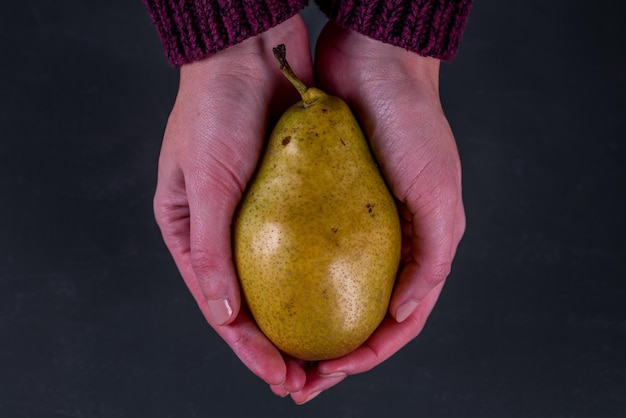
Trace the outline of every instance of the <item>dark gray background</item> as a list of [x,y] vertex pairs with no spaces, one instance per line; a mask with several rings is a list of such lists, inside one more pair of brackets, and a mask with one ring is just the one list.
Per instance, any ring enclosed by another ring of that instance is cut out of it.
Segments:
[[[458,57],[442,69],[442,101],[457,138],[464,167],[464,189],[468,227],[443,294],[423,333],[394,357],[371,372],[353,377],[301,408],[271,394],[266,385],[247,371],[204,321],[163,244],[151,210],[160,140],[177,88],[177,72],[166,63],[157,35],[140,0],[113,0],[106,2],[34,0],[2,3],[0,13],[0,417],[394,417],[625,417],[626,411],[626,60],[623,10],[618,1],[476,1]],[[311,7],[304,11],[316,34],[323,19]]]

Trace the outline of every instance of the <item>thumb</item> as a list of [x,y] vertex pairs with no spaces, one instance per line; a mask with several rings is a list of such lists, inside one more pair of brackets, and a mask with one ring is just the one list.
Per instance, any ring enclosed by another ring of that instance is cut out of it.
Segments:
[[461,233],[456,224],[463,221],[463,213],[457,211],[459,201],[456,193],[447,193],[445,197],[431,201],[441,201],[435,208],[421,209],[412,214],[410,208],[402,208],[401,215],[405,224],[405,240],[409,241],[410,254],[404,254],[406,261],[398,280],[390,306],[390,310],[397,321],[402,322],[413,313],[422,300],[435,288],[442,284],[450,273],[452,261]]
[[242,192],[234,177],[221,167],[194,171],[195,177],[191,178],[188,187],[190,226],[190,262],[200,289],[206,300],[206,306],[210,315],[209,321],[214,325],[225,325],[230,323],[236,318],[240,308],[240,292],[236,274],[232,259],[231,232],[231,224],[236,207],[240,199]]

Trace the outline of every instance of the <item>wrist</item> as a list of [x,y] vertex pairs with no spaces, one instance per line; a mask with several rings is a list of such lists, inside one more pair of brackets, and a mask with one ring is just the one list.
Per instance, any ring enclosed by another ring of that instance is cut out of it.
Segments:
[[272,99],[278,89],[285,92],[284,100],[292,104],[299,97],[279,70],[271,48],[279,44],[286,44],[290,53],[290,62],[301,78],[311,86],[313,82],[312,68],[307,29],[303,19],[298,14],[258,35],[199,60],[184,64],[180,68],[179,98],[197,97],[202,100],[206,97],[214,97],[213,92],[226,90],[234,95],[234,91],[245,92],[245,97],[231,97],[234,101],[254,100],[266,107],[269,103],[271,114],[281,110],[273,108],[283,105]]
[[284,43],[288,39],[294,38],[296,39],[305,37],[308,42],[308,35],[306,25],[300,15],[296,14],[283,22],[263,32],[217,51],[210,53],[199,59],[181,64],[181,70],[187,71],[191,68],[197,69],[217,66],[225,63],[228,67],[236,70],[251,67],[257,69],[259,64],[271,62],[274,69],[275,65],[275,58],[273,57],[272,48],[278,43]]
[[426,57],[405,49],[373,39],[354,30],[342,28],[333,22],[329,22],[325,27],[319,37],[317,47],[317,56],[318,62],[322,62],[325,71],[341,73],[346,81],[351,80],[367,88],[358,89],[365,95],[369,91],[379,91],[384,90],[386,86],[391,86],[395,89],[408,88],[417,88],[432,99],[439,100],[439,78],[440,60],[432,57]]
[[265,32],[278,25],[295,15],[306,5],[307,0],[267,0],[236,2],[229,2],[227,7],[215,6],[213,1],[205,0],[182,0],[175,2],[168,2],[164,0],[144,0],[161,39],[167,58],[173,66],[178,66],[198,60]]
[[415,52],[423,56],[430,56],[449,61],[456,53],[468,16],[472,0],[413,0],[407,4],[407,0],[363,0],[356,2],[348,2],[326,1],[316,0],[320,7],[330,20],[336,22],[340,27],[352,29],[371,38]]

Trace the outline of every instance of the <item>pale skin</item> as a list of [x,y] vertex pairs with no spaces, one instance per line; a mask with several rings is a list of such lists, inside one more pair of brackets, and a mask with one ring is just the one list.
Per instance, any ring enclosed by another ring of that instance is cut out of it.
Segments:
[[365,344],[342,358],[310,364],[281,354],[258,329],[242,302],[232,259],[231,228],[233,215],[259,159],[266,131],[281,113],[298,99],[297,93],[277,68],[271,48],[281,43],[286,43],[289,62],[300,79],[307,85],[315,84],[306,25],[298,15],[264,33],[197,62],[181,66],[179,92],[166,128],[159,163],[158,183],[154,201],[155,215],[166,243],[186,284],[208,322],[248,368],[269,385],[275,394],[292,398],[298,404],[305,403],[349,376],[369,370],[386,360],[420,333],[439,296],[465,228],[465,219],[461,194],[461,169],[453,135],[441,108],[438,90],[439,61],[373,40],[357,33],[328,24],[317,40],[316,73],[318,87],[347,101],[361,122],[383,173],[397,199],[403,233],[402,265],[387,317]]

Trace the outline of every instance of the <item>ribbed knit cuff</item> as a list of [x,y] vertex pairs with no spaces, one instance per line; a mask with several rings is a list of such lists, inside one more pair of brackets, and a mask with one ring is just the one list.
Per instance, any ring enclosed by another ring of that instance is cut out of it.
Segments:
[[144,0],[164,46],[167,59],[175,66],[198,60],[263,32],[293,16],[307,4],[307,0]]
[[469,12],[472,0],[316,0],[321,10],[326,14],[328,18],[335,21],[339,26],[353,30],[377,40],[407,49],[423,56],[429,56],[449,61],[456,54]]

